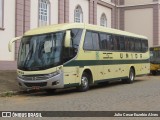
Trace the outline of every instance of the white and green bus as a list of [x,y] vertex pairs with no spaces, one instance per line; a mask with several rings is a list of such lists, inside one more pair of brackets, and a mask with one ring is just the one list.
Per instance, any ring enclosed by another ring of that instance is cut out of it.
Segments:
[[127,32],[109,28],[87,24],[81,23],[72,23],[68,24],[61,24],[48,26],[35,29],[31,30],[27,32],[21,37],[15,38],[9,42],[9,50],[11,50],[11,45],[15,40],[21,39],[21,42],[19,50],[17,68],[17,76],[20,87],[24,89],[44,89],[49,92],[62,88],[77,87],[81,91],[86,91],[90,88],[88,86],[107,81],[120,79],[126,83],[132,83],[135,77],[147,74],[150,72],[149,54],[147,37],[142,36]]

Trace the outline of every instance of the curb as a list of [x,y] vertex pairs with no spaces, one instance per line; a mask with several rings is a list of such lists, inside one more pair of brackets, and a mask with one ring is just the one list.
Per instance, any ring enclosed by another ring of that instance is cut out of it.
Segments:
[[2,92],[0,93],[0,97],[12,97],[14,95],[19,95],[23,93],[25,91],[8,91],[6,92]]
[[36,92],[33,90],[29,90],[27,91],[12,91],[0,92],[0,97],[11,97],[15,95],[29,94],[34,93]]

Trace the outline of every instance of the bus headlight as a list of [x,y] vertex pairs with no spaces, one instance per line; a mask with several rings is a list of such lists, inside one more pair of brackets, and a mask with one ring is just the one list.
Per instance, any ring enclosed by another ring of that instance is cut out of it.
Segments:
[[49,79],[50,78],[55,76],[61,73],[59,72],[61,71],[58,71],[48,74]]
[[23,76],[21,75],[17,75],[18,78],[23,79]]

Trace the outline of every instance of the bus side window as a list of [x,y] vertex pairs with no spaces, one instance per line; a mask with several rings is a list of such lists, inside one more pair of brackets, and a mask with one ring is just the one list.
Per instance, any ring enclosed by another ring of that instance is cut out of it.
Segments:
[[129,51],[129,38],[127,37],[125,37],[125,45],[126,51]]
[[142,40],[142,52],[146,52],[148,49],[148,41],[146,40]]
[[92,32],[92,41],[93,39],[92,43],[93,41],[93,46],[94,50],[99,50],[100,49],[99,42],[99,37],[98,33],[94,32]]
[[135,51],[138,51],[136,52],[141,51],[141,40],[140,39],[136,39],[135,42]]
[[80,42],[83,30],[81,29],[72,29],[71,31],[72,43],[73,41],[72,46],[72,47],[78,49]]
[[92,33],[88,31],[86,33],[84,44],[84,50],[93,50],[93,46],[92,37]]
[[123,51],[125,50],[125,45],[124,36],[120,36],[119,44],[120,46],[120,50]]
[[102,50],[106,50],[107,48],[107,35],[104,33],[100,33],[100,49]]
[[129,51],[134,51],[135,49],[134,38],[129,38]]
[[115,35],[114,35],[113,39],[114,43],[114,50],[119,50],[119,36]]
[[107,34],[107,50],[114,50],[114,46],[113,39],[111,34]]

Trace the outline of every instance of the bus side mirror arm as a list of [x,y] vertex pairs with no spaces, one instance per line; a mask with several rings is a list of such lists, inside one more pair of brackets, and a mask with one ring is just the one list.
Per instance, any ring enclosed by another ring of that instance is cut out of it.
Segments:
[[23,37],[21,36],[19,37],[17,37],[10,40],[8,44],[8,48],[9,52],[12,52],[12,46],[13,42],[14,42],[21,39]]
[[69,30],[67,30],[66,33],[64,46],[66,47],[70,47],[71,41],[71,31]]

